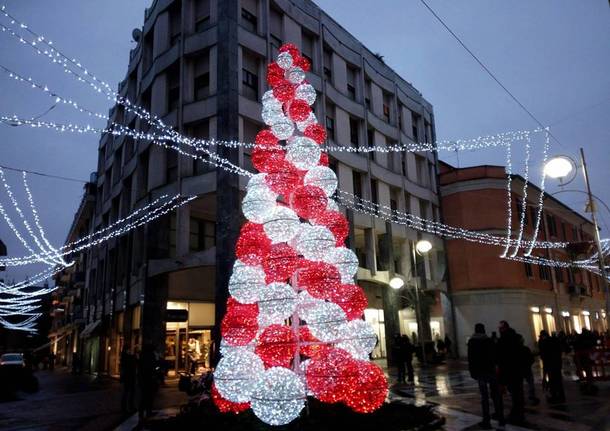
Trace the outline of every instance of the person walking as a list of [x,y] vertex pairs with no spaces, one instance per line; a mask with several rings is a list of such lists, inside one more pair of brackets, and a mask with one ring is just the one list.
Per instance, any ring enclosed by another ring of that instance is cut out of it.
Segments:
[[505,321],[501,321],[499,325],[500,336],[497,343],[498,365],[500,383],[506,387],[511,396],[512,406],[508,421],[513,424],[520,425],[525,422],[524,411],[524,404],[523,383],[524,375],[522,361],[522,351],[519,336],[513,328]]
[[448,357],[453,358],[454,356],[452,348],[452,342],[448,335],[445,335],[444,340],[445,345]]
[[411,342],[407,335],[403,334],[401,337],[401,350],[403,357],[403,362],[406,366],[407,374],[407,378],[409,383],[414,383],[414,370],[412,360],[413,362],[413,354],[415,350],[415,346]]
[[397,367],[397,383],[405,383],[405,363],[403,349],[401,338],[399,334],[395,334],[393,338],[392,353],[392,357]]
[[483,416],[483,420],[479,425],[480,428],[488,430],[493,428],[491,424],[491,418],[489,404],[489,397],[491,396],[494,406],[495,416],[498,420],[501,427],[505,424],[502,400],[499,389],[496,373],[496,357],[495,346],[491,338],[487,336],[483,323],[477,323],[474,329],[474,333],[470,338],[468,342],[468,364],[471,377],[478,382],[481,399],[481,404]]
[[138,426],[142,428],[145,419],[151,416],[152,412],[153,403],[157,390],[158,383],[157,378],[157,362],[153,344],[145,344],[142,348],[137,365],[137,380],[140,394],[139,405],[139,421]]
[[137,371],[137,362],[135,356],[124,346],[120,359],[120,379],[122,386],[121,409],[124,416],[130,413],[134,410],[135,402],[136,381]]
[[550,403],[561,403],[565,402],[565,396],[562,378],[562,342],[556,335],[550,336],[546,330],[541,330],[538,344],[540,354],[543,364],[544,375],[548,380],[547,386],[549,394],[547,401]]

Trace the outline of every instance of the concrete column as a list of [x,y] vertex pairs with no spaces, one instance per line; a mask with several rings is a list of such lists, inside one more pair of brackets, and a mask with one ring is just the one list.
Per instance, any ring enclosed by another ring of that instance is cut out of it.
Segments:
[[[215,345],[212,360],[212,366],[219,360],[218,348],[220,343],[220,325],[225,314],[228,295],[228,283],[235,258],[235,247],[239,232],[241,220],[238,175],[219,168],[216,173],[217,183],[216,200],[217,208],[216,253],[215,324],[212,335]],[[238,92],[239,77],[237,32],[238,28],[238,0],[226,0],[218,3],[218,14],[217,75],[217,98],[218,102],[217,127],[216,132],[219,140],[237,140],[239,129],[237,112],[239,99]],[[219,156],[237,164],[239,153],[237,149],[220,146],[217,151]]]
[[[394,334],[400,334],[399,312],[401,305],[400,290],[393,289],[387,285],[381,287],[383,300],[384,320],[387,355],[387,362],[389,366],[395,365],[395,361],[393,356],[394,338]],[[395,274],[392,267],[393,261],[392,232],[392,223],[387,221],[386,226],[387,244],[389,244],[389,271],[390,279]]]
[[155,351],[162,357],[165,349],[165,332],[166,328],[165,315],[166,306],[168,298],[168,285],[167,274],[148,278],[145,290],[145,300],[142,306],[142,320],[141,329],[142,345],[151,344],[155,347]]

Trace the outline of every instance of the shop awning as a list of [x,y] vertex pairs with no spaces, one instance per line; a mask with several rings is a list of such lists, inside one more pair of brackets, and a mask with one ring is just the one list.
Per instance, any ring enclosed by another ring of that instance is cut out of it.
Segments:
[[100,326],[102,320],[98,320],[94,322],[87,325],[81,333],[79,337],[84,338],[91,336],[96,329]]

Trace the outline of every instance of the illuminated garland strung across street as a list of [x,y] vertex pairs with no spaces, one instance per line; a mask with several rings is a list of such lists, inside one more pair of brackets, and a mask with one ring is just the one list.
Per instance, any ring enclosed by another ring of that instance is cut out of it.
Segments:
[[352,283],[359,264],[356,255],[343,245],[350,229],[347,220],[330,202],[337,185],[337,179],[320,147],[326,138],[325,129],[318,124],[310,106],[315,102],[316,92],[304,79],[310,65],[293,44],[281,46],[276,62],[268,66],[267,79],[272,89],[263,96],[263,120],[270,127],[258,133],[251,161],[259,172],[249,180],[241,208],[248,222],[242,228],[236,247],[237,258],[228,286],[230,296],[221,326],[222,342],[222,357],[214,373],[213,400],[221,411],[237,413],[249,408],[264,422],[273,425],[284,425],[297,418],[304,407],[308,393],[324,402],[342,402],[357,412],[368,413],[380,407],[387,395],[387,382],[382,370],[367,359],[378,341],[372,327],[361,319],[366,305],[366,298],[361,288]]
[[[536,219],[531,243],[524,254],[524,256],[530,256],[535,246],[535,243],[538,237],[542,215],[543,204],[544,202],[544,195],[546,175],[543,169],[542,174]],[[543,155],[542,166],[545,166],[548,156],[548,152],[550,145],[550,137],[548,133],[545,135],[545,139],[543,147]]]
[[[521,205],[521,209],[519,217],[519,229],[517,238],[517,242],[521,243],[523,236],[525,224],[525,220],[527,215],[527,197],[529,170],[530,148],[530,139],[529,135],[526,139],[525,150],[525,156],[524,179],[524,185],[522,191]],[[511,254],[510,257],[515,257],[520,250],[517,246]]]

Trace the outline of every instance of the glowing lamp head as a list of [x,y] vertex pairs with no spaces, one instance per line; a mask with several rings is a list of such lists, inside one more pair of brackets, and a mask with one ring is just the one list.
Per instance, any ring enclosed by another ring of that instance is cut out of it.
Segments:
[[404,285],[404,281],[403,279],[398,277],[395,277],[391,279],[389,283],[391,288],[395,289],[399,289],[403,287]]
[[424,254],[429,252],[432,248],[433,247],[431,242],[427,240],[419,240],[416,244],[416,251],[421,254]]
[[558,156],[552,158],[548,160],[544,166],[544,174],[551,178],[565,178],[575,169],[574,162],[566,156]]

